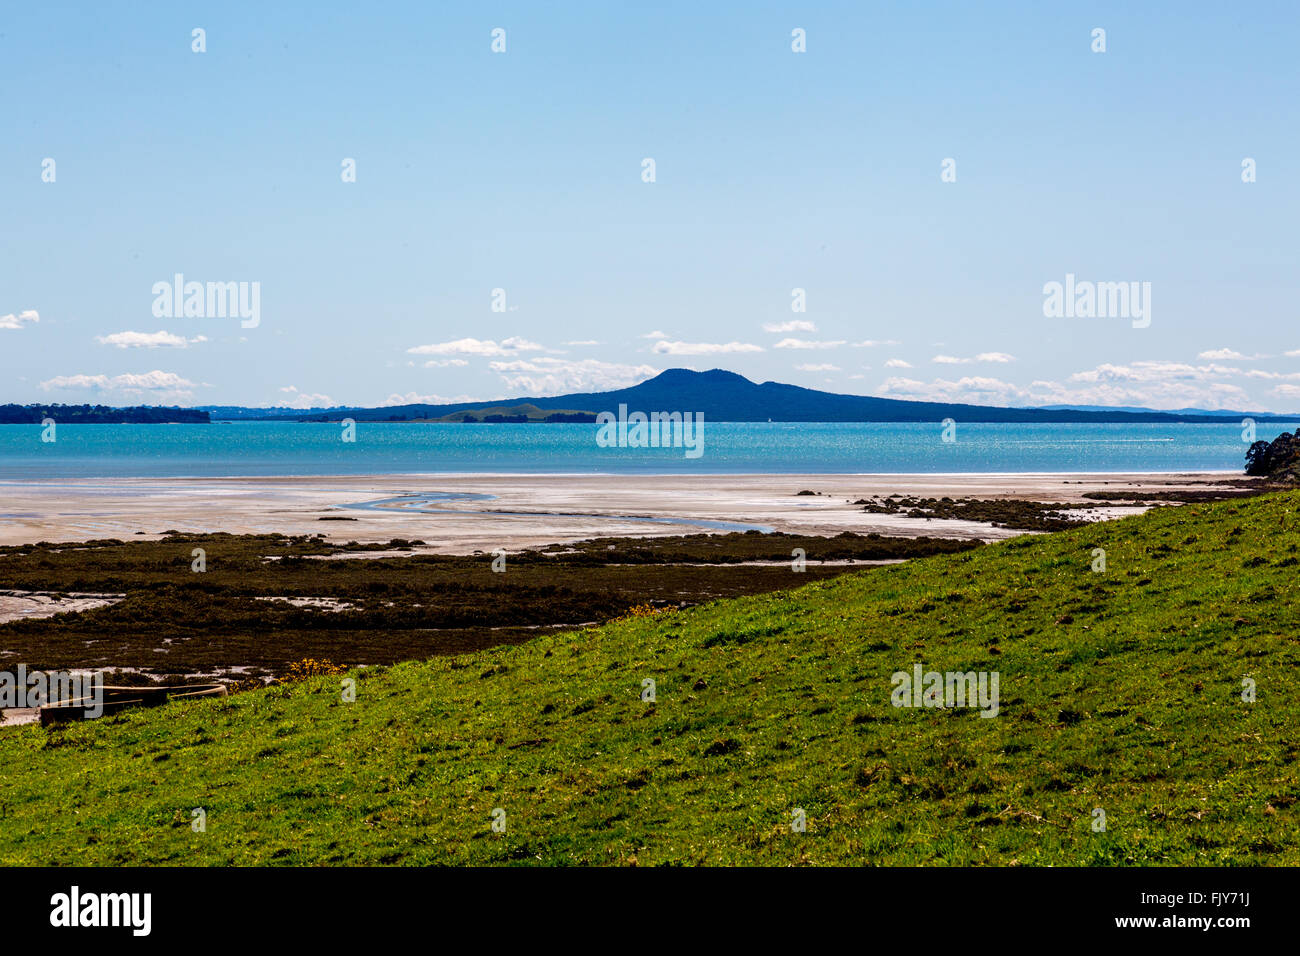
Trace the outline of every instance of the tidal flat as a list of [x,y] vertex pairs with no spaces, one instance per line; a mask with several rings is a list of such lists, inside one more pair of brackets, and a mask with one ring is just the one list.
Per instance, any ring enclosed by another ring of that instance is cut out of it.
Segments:
[[225,679],[239,686],[255,686],[286,674],[297,663],[311,659],[349,667],[392,663],[521,643],[547,630],[584,628],[643,611],[685,608],[721,599],[785,589],[877,564],[980,547],[978,540],[845,534],[827,537],[749,532],[632,539],[608,537],[521,551],[448,556],[420,552],[423,540],[395,539],[380,543],[333,543],[320,536],[169,534],[158,540],[99,540],[72,545],[47,543],[0,548],[0,587],[15,594],[42,593],[47,601],[74,594],[113,594],[121,599],[89,608],[73,603],[65,613],[0,622],[0,667],[107,670],[115,681]]

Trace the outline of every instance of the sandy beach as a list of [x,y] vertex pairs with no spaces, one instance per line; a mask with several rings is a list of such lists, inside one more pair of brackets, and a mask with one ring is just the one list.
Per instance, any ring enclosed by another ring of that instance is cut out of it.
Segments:
[[[332,541],[385,542],[394,538],[423,539],[431,552],[454,553],[533,547],[605,536],[659,536],[753,528],[828,536],[844,532],[998,539],[1023,533],[974,521],[928,519],[864,512],[855,500],[892,495],[967,498],[1007,498],[1049,502],[1082,502],[1087,491],[1142,492],[1207,490],[1240,476],[1226,473],[1183,474],[735,475],[694,476],[634,475],[423,475],[49,480],[0,482],[0,545],[157,537],[166,531],[251,533],[322,534]],[[1115,517],[1143,510],[1134,507],[1103,507],[1097,517]],[[404,497],[431,494],[478,496],[434,501]]]

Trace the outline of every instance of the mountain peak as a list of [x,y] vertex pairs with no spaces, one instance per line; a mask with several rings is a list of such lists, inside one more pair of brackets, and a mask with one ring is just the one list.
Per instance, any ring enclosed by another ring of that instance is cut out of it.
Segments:
[[705,371],[699,371],[683,368],[671,368],[646,381],[667,385],[696,384],[741,384],[754,385],[752,381],[737,373],[722,369],[716,368]]

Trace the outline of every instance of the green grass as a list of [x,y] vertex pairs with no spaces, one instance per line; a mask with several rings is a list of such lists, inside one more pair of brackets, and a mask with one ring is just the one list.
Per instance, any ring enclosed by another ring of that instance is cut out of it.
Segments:
[[[320,678],[216,701],[176,704],[51,731],[34,728],[0,734],[0,858],[4,863],[163,864],[623,864],[1300,864],[1300,742],[1297,493],[1241,501],[1156,510],[1144,516],[831,579],[798,588],[539,638],[527,644],[358,672],[356,703],[340,701],[340,678]],[[1000,672],[1001,713],[992,720],[967,710],[893,708],[890,675],[920,660],[927,669]],[[644,677],[658,682],[654,706],[639,699]],[[191,832],[190,810],[205,808],[207,832]],[[806,810],[807,833],[791,832],[792,809]],[[1092,572],[1093,548],[1107,550],[1107,572]],[[1258,685],[1255,704],[1240,699],[1245,676]],[[506,810],[506,833],[493,834],[491,813]],[[1106,832],[1090,828],[1096,807],[1106,812]]]

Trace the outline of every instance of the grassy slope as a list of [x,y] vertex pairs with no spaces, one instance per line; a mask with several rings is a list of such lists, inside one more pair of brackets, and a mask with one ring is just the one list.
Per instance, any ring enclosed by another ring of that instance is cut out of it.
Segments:
[[[528,644],[364,673],[355,703],[341,703],[337,677],[218,700],[139,712],[50,733],[35,728],[0,734],[0,859],[7,863],[621,863],[915,863],[1300,864],[1297,562],[1299,494],[1162,510],[1138,518],[855,574],[793,590],[541,638]],[[937,670],[999,670],[1002,714],[890,707],[890,674],[918,660]],[[807,810],[808,832],[792,833],[788,823],[794,806]],[[207,809],[207,833],[190,831],[192,807]],[[638,698],[644,677],[657,680],[657,705]],[[1108,551],[1107,573],[1090,572],[1094,546]],[[1240,701],[1244,676],[1257,680],[1258,703]],[[494,807],[508,811],[506,834],[490,832]],[[1094,807],[1107,811],[1107,832],[1090,830]]]

